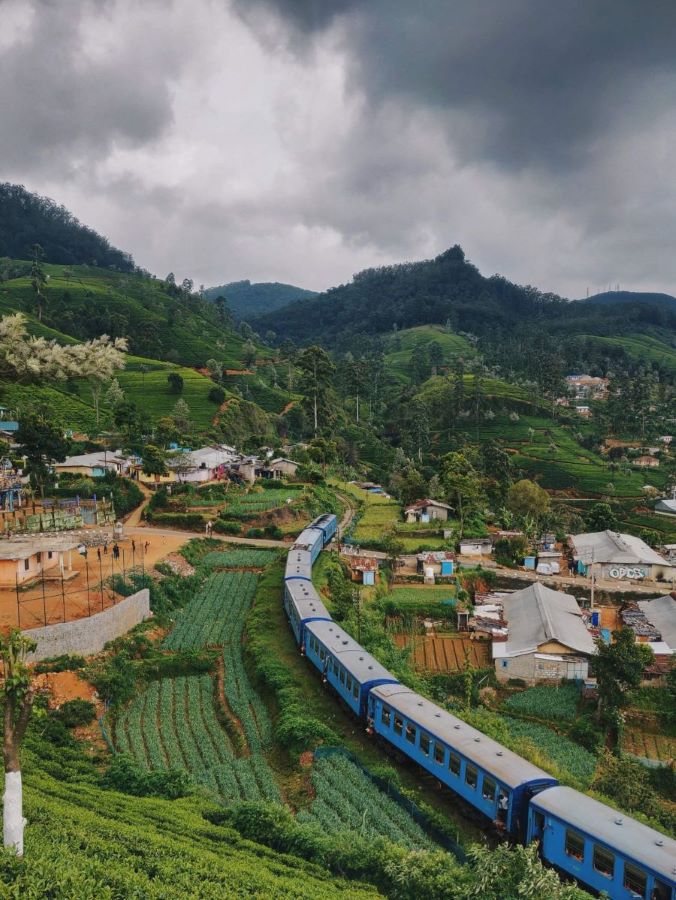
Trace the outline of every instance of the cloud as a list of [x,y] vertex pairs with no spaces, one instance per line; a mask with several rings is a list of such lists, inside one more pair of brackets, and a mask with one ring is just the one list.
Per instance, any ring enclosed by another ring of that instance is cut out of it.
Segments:
[[676,62],[671,51],[676,6],[657,0],[648,13],[630,0],[600,0],[595,4],[566,0],[544,7],[533,0],[431,0],[417,5],[395,0],[190,0],[70,0],[0,0],[3,25],[0,35],[0,176],[52,196],[160,276],[171,270],[207,284],[239,279],[285,280],[320,289],[345,280],[362,267],[434,255],[457,241],[480,268],[572,296],[618,281],[630,287],[672,290],[676,268],[668,237],[675,227],[676,188],[672,186],[670,151],[676,137],[676,117],[672,108]]

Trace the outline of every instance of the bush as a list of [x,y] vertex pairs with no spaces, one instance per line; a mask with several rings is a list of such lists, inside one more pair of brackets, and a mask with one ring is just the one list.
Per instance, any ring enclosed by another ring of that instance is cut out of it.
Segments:
[[187,795],[190,791],[190,783],[187,773],[179,770],[172,770],[148,771],[141,768],[128,756],[124,754],[119,754],[114,757],[101,779],[102,786],[111,789],[136,796],[149,796],[160,797],[173,800]]
[[263,538],[265,534],[263,528],[251,528],[246,531],[246,536],[252,538]]
[[160,525],[171,526],[187,530],[203,530],[205,521],[202,515],[195,513],[154,513],[147,518],[152,521],[154,525]]
[[179,373],[175,372],[168,373],[167,379],[169,386],[170,393],[174,394],[178,394],[182,393],[184,386],[184,379]]
[[75,699],[64,702],[59,709],[54,712],[54,716],[60,720],[65,727],[71,728],[90,723],[96,714],[96,706],[90,701],[79,699]]
[[43,660],[35,664],[34,671],[37,674],[52,672],[74,671],[84,668],[86,661],[83,656],[66,654]]
[[213,522],[213,530],[218,533],[224,534],[237,535],[241,534],[241,526],[238,522],[226,521],[220,518]]
[[264,527],[263,531],[265,536],[269,538],[274,539],[281,540],[283,537],[283,533],[281,529],[277,525],[273,524],[269,524]]
[[220,406],[224,402],[225,398],[225,392],[222,387],[214,386],[209,390],[208,395],[208,400]]
[[580,718],[571,727],[569,731],[569,737],[574,741],[586,749],[592,752],[598,752],[603,743],[604,737],[602,732],[588,719]]

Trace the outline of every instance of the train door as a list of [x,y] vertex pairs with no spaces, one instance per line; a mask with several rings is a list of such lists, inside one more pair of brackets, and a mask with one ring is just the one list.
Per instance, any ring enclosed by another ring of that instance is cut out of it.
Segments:
[[653,889],[650,895],[651,900],[672,900],[672,888],[668,884],[656,877],[655,876]]

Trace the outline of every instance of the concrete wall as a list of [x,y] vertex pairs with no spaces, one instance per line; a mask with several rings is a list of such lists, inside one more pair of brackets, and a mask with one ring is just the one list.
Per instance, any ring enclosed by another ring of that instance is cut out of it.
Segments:
[[115,606],[89,617],[25,631],[26,635],[37,641],[38,646],[35,652],[28,657],[28,662],[34,662],[64,654],[90,655],[101,651],[105,643],[125,633],[150,615],[149,589],[142,590],[118,602]]
[[[511,678],[519,678],[529,683],[536,683],[540,681],[547,681],[576,678],[577,677],[586,678],[588,674],[588,664],[587,659],[580,663],[565,659],[561,660],[544,659],[538,658],[534,653],[506,659],[496,658],[495,663],[496,676],[499,681],[505,682]],[[506,667],[502,664],[506,662]]]

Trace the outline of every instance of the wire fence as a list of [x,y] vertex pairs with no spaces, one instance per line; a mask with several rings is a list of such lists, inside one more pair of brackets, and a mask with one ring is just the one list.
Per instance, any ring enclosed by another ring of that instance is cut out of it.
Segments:
[[146,570],[145,559],[149,543],[132,541],[130,546],[122,546],[110,539],[110,535],[101,533],[98,537],[102,542],[97,544],[97,533],[88,532],[81,540],[79,554],[84,564],[71,571],[56,566],[52,569],[42,570],[38,579],[34,579],[27,585],[21,585],[17,580],[14,591],[16,603],[16,625],[21,629],[29,629],[88,617],[112,607],[127,595],[118,590],[137,578],[145,576]]

